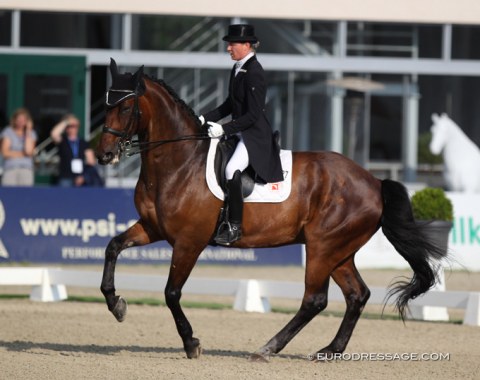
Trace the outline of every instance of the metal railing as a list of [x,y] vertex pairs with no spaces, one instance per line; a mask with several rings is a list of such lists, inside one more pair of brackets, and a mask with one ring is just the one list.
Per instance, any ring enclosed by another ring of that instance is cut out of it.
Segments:
[[[219,33],[225,30],[225,27],[222,22],[217,21],[210,17],[206,17],[194,26],[188,31],[172,42],[169,46],[170,50],[193,51],[205,51],[218,50],[221,41],[218,37]],[[213,48],[217,47],[217,49]]]
[[[378,178],[383,179],[391,179],[397,181],[402,181],[403,179],[405,170],[404,166],[401,162],[389,161],[369,161],[366,165],[366,169]],[[443,173],[444,169],[444,164],[418,164],[416,173],[417,177],[416,182],[425,184],[429,186],[438,187],[444,187]]]

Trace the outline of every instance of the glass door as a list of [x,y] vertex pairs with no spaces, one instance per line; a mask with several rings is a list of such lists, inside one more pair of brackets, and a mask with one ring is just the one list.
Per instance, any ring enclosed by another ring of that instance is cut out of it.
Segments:
[[[81,135],[85,136],[85,100],[86,58],[79,56],[49,56],[0,54],[0,128],[3,129],[8,123],[11,114],[19,107],[26,107],[33,117],[35,130],[38,136],[37,147],[48,151],[54,146],[47,141],[54,125],[67,113],[74,113],[81,122]],[[50,183],[53,169],[41,160],[39,167],[36,168],[35,183]]]
[[8,79],[7,75],[0,73],[0,129],[3,129],[8,123],[9,118],[7,108],[7,93]]
[[28,108],[34,120],[35,128],[39,136],[39,142],[47,138],[53,125],[66,113],[73,113],[80,119],[83,129],[85,124],[85,85],[86,61],[85,57],[57,56],[9,55],[0,55],[0,118],[4,117],[8,120],[9,116],[16,109],[20,107]]

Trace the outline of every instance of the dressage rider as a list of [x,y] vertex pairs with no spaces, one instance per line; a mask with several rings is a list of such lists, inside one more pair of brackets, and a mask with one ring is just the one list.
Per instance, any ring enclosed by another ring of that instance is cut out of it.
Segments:
[[[229,25],[228,35],[222,38],[228,43],[227,50],[231,57],[236,62],[230,74],[229,93],[227,99],[219,107],[199,117],[202,123],[207,123],[210,137],[217,138],[223,135],[238,135],[239,141],[233,154],[226,167],[225,173],[227,181],[227,187],[226,206],[229,211],[228,216],[229,227],[217,232],[214,240],[219,244],[227,245],[241,238],[242,234],[241,228],[243,211],[243,199],[241,187],[241,172],[250,165],[256,173],[257,180],[266,183],[270,183],[283,181],[283,175],[279,155],[279,149],[273,137],[272,129],[265,115],[265,104],[267,88],[264,71],[255,54],[255,48],[259,45],[253,26],[246,24]],[[233,118],[222,126],[215,122],[229,115]]]

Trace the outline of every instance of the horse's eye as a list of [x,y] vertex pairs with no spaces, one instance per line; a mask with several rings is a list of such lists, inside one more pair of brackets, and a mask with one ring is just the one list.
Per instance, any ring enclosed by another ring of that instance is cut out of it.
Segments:
[[124,115],[130,112],[130,107],[126,106],[125,107],[121,107],[120,110],[120,114],[123,115]]

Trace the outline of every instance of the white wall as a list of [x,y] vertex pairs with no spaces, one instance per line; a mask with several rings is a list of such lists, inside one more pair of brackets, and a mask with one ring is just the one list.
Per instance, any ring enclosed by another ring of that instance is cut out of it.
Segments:
[[73,2],[62,0],[0,0],[0,9],[12,9],[27,10],[121,13],[149,13],[179,15],[190,15],[222,17],[271,18],[318,20],[352,20],[402,22],[415,23],[441,23],[480,24],[480,0],[409,0],[397,1],[375,0],[299,0],[295,1],[287,0],[253,0],[231,1],[209,0],[184,0],[154,1],[140,0],[136,1],[126,0],[85,0]]

